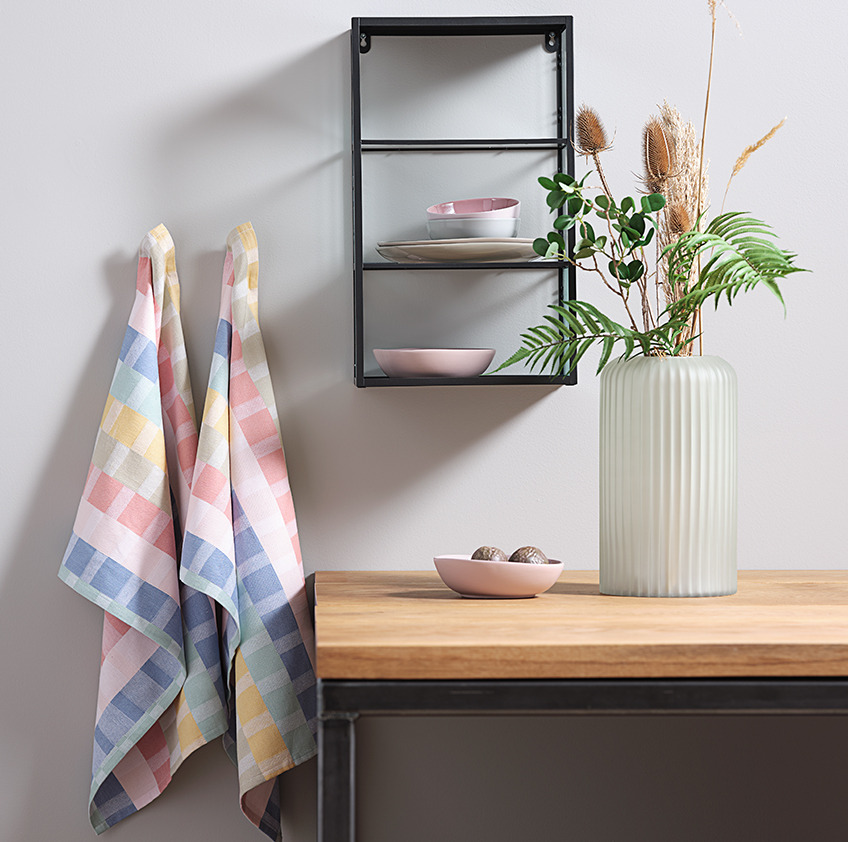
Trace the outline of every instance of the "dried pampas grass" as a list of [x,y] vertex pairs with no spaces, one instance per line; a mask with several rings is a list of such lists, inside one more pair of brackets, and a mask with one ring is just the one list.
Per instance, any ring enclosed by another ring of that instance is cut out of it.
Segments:
[[[685,122],[677,109],[665,100],[659,110],[664,131],[675,151],[674,168],[661,190],[666,198],[666,208],[662,214],[657,237],[659,252],[677,240],[681,234],[694,229],[698,221],[698,197],[700,192],[702,201],[706,203],[708,192],[708,162],[704,162],[702,172],[697,138],[694,126],[691,122]],[[668,265],[666,259],[658,260],[659,284],[662,288],[667,304],[679,299],[687,290],[688,283],[671,285],[668,276]]]
[[784,124],[787,118],[784,118],[769,130],[764,136],[754,143],[746,147],[740,155],[735,163],[726,187],[722,205],[722,210],[733,178],[741,172],[751,155],[769,141]]
[[704,161],[704,169],[699,182],[700,159],[697,139],[694,125],[690,122],[685,122],[677,108],[664,101],[659,110],[664,129],[675,151],[675,162],[674,169],[665,186],[664,193],[668,204],[678,204],[684,207],[693,227],[697,219],[697,207],[699,187],[705,202],[708,195],[708,161]]
[[[661,191],[666,198],[666,207],[661,216],[657,238],[659,255],[669,245],[677,241],[681,234],[694,229],[698,223],[699,193],[702,204],[707,205],[709,180],[708,173],[708,160],[701,163],[698,141],[694,125],[684,120],[677,108],[664,101],[659,111],[664,131],[674,150],[674,166]],[[661,288],[667,304],[677,301],[688,291],[689,279],[672,285],[668,277],[668,264],[666,259],[658,259],[658,284]],[[691,326],[685,338],[690,338],[695,332]],[[692,350],[690,343],[683,354],[691,354]]]

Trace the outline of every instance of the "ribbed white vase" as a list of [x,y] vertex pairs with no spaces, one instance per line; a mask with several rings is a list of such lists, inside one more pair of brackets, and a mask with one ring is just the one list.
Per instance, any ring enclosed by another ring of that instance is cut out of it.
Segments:
[[715,356],[687,357],[639,357],[608,364],[601,373],[600,424],[600,591],[612,595],[684,597],[735,594],[737,583],[737,388],[735,371],[727,362]]

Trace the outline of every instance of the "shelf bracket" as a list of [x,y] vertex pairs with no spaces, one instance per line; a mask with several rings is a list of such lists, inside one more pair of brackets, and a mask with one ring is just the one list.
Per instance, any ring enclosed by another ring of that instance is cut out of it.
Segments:
[[371,36],[367,33],[361,32],[359,38],[359,50],[360,54],[366,53],[370,50],[371,46]]
[[561,34],[557,32],[551,31],[546,34],[543,43],[544,49],[549,53],[555,53],[559,50]]

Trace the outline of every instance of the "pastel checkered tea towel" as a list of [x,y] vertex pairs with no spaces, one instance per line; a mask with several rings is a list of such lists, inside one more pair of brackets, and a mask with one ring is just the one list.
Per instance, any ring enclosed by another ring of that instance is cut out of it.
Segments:
[[249,820],[273,839],[281,833],[277,775],[315,755],[316,708],[312,626],[307,603],[296,522],[273,391],[258,319],[258,251],[255,231],[248,222],[229,233],[218,327],[188,512],[181,575],[183,582],[215,599],[225,610],[222,631],[230,720],[223,744],[238,767],[241,808]]
[[99,833],[149,803],[164,790],[178,766],[193,750],[225,732],[227,725],[214,606],[210,598],[179,582],[180,514],[187,508],[197,449],[197,433],[180,317],[180,301],[173,240],[162,224],[150,232],[141,243],[135,299],[95,445],[93,456],[71,538],[58,575],[72,588],[105,610],[89,811],[93,828]]

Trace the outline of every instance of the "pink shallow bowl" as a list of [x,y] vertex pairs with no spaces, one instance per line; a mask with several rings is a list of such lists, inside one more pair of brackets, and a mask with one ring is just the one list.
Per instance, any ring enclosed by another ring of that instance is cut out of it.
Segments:
[[556,582],[563,570],[562,561],[552,560],[543,565],[471,559],[470,555],[442,555],[434,557],[434,564],[443,582],[450,588],[464,597],[479,598],[529,598],[546,591]]
[[417,348],[400,348],[398,349],[373,349],[374,356],[381,369],[390,377],[473,377],[482,374],[494,358],[495,350],[478,348],[441,348],[437,349]]
[[520,201],[510,198],[474,198],[439,203],[429,207],[426,212],[428,219],[459,218],[518,218],[520,209]]

